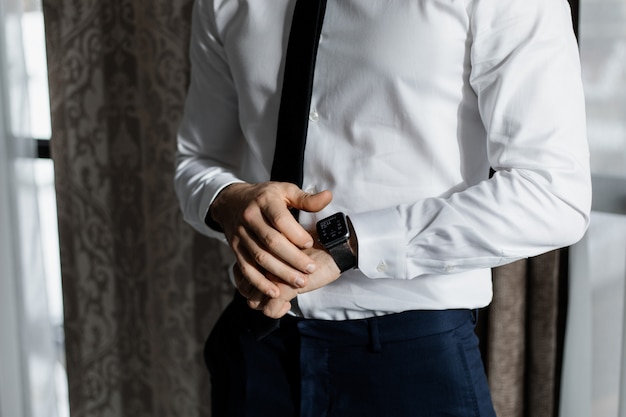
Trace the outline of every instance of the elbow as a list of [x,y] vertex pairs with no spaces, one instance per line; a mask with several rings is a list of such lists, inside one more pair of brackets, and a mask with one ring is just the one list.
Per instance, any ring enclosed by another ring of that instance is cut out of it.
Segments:
[[537,204],[537,208],[541,207],[534,215],[538,218],[544,232],[539,235],[547,247],[555,249],[572,245],[581,240],[587,231],[590,221],[592,193],[590,176],[587,171],[579,170],[565,175],[542,175],[534,177],[530,174],[525,173],[526,178],[534,184],[534,193]]
[[557,199],[561,208],[557,210],[553,219],[555,225],[558,225],[558,229],[553,232],[561,238],[558,246],[563,247],[572,245],[580,241],[584,236],[590,224],[591,208],[591,187],[590,182],[576,188],[576,192],[570,193],[569,199],[560,195]]
[[561,247],[570,246],[580,241],[584,236],[588,228],[590,221],[590,211],[584,210],[586,211],[576,210],[570,218],[572,218],[568,225],[565,225],[564,236],[564,241]]

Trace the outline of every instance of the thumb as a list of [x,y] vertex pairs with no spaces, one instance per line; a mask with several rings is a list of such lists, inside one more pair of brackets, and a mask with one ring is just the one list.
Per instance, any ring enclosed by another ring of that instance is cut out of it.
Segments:
[[318,212],[325,208],[332,201],[333,197],[332,193],[328,190],[325,190],[318,193],[313,194],[307,193],[303,191],[299,194],[295,200],[291,202],[293,207],[297,209],[309,212]]

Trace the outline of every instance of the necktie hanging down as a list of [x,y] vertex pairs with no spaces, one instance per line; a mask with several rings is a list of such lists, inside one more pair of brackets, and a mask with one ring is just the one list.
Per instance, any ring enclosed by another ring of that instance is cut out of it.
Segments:
[[271,173],[271,180],[289,182],[293,183],[301,187],[303,179],[303,162],[307,133],[316,56],[326,5],[326,0],[297,0],[292,21],[287,49],[279,113],[276,146]]
[[[287,48],[279,112],[276,145],[271,173],[271,181],[291,182],[301,187],[303,180],[303,162],[306,143],[308,124],[316,56],[326,5],[326,0],[297,0],[292,21]],[[278,328],[280,324],[280,319],[273,319],[261,314],[255,314],[251,323],[251,328],[256,338],[260,340]],[[293,209],[292,214],[298,219],[298,211]]]

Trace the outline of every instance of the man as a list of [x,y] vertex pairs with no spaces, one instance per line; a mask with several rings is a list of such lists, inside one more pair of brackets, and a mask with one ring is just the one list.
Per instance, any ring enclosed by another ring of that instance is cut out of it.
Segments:
[[[301,186],[271,180],[286,53],[296,0],[196,0],[190,52],[192,65],[191,82],[184,118],[180,127],[176,186],[187,221],[203,234],[228,241],[237,260],[232,277],[239,292],[213,330],[205,354],[212,375],[214,415],[279,416],[494,416],[473,328],[476,309],[487,305],[492,297],[490,268],[577,242],[586,229],[590,207],[590,187],[584,108],[577,48],[566,0],[367,0],[328,0],[315,59]],[[298,220],[290,214],[291,207],[299,210]]]

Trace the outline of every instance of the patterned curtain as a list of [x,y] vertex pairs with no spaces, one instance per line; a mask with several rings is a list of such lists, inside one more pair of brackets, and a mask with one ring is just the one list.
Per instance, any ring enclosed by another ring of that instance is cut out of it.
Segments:
[[176,132],[188,81],[188,41],[192,0],[160,0],[142,1],[120,0],[44,0],[51,97],[53,133],[51,148],[55,166],[65,311],[65,327],[71,416],[185,417],[209,416],[209,384],[202,358],[203,340],[231,293],[217,244],[194,233],[182,220],[172,186]]
[[[204,339],[231,294],[226,275],[227,257],[220,245],[193,232],[181,219],[172,184],[176,128],[181,116],[188,78],[187,51],[192,0],[153,0],[148,2],[127,0],[43,0],[47,39],[53,128],[52,153],[55,166],[64,297],[67,362],[71,413],[73,417],[210,416],[209,383],[201,356]],[[495,300],[480,317],[485,360],[499,417],[555,416],[560,364],[558,325],[563,318],[562,275],[559,251],[494,270]]]

